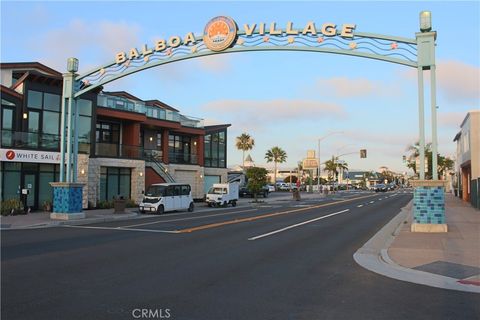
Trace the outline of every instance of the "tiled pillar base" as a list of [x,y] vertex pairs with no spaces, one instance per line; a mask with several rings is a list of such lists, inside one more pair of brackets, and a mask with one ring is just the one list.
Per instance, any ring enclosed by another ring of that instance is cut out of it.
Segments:
[[411,228],[411,232],[447,232],[448,228],[445,219],[445,204],[444,189],[445,181],[437,180],[415,180],[411,182],[414,187],[413,212],[413,222]]
[[49,184],[52,186],[54,195],[53,196],[53,211],[50,216],[51,219],[64,220],[69,220],[85,218],[85,213],[82,212],[82,190],[84,184],[80,183],[53,182]]

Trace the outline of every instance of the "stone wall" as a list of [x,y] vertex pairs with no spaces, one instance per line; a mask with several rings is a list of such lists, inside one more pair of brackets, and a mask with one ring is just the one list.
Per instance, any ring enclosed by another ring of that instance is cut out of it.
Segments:
[[[79,175],[79,182],[87,183],[85,188],[84,186],[84,208],[89,207],[96,207],[97,201],[100,197],[100,179],[101,167],[112,167],[131,168],[131,191],[130,198],[137,203],[141,201],[143,196],[142,191],[144,191],[145,185],[145,162],[142,160],[120,159],[108,158],[87,158],[86,162],[88,166],[82,161],[82,165],[87,168],[84,175]],[[81,167],[80,162],[81,162],[79,158],[79,168]]]

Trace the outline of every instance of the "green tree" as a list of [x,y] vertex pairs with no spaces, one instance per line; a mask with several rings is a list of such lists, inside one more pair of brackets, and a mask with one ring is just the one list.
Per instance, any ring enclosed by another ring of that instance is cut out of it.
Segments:
[[287,177],[284,180],[285,183],[296,183],[298,179],[297,176],[292,175]]
[[245,155],[245,151],[247,151],[253,149],[255,142],[253,138],[248,134],[243,132],[240,136],[236,137],[236,147],[237,149],[242,151],[242,169],[244,169]]
[[274,185],[276,189],[276,185],[277,165],[278,163],[282,163],[286,162],[287,156],[286,152],[278,146],[275,146],[268,150],[265,155],[265,159],[269,162],[274,162]]
[[328,180],[331,181],[336,177],[338,173],[337,169],[337,165],[336,160],[334,156],[332,156],[332,159],[326,161],[324,170],[328,172]]
[[264,168],[255,167],[247,168],[246,175],[248,179],[247,187],[254,195],[255,203],[257,200],[257,195],[267,183],[267,179],[268,171]]
[[[419,142],[416,143],[408,147],[406,151],[410,153],[407,158],[407,167],[413,170],[415,174],[417,174],[416,167],[416,160],[419,155],[420,146],[419,148]],[[439,154],[437,156],[437,165],[438,175],[442,176],[448,171],[453,169],[454,165],[454,161]],[[426,174],[426,178],[428,179],[432,177],[433,163],[433,154],[431,148],[431,143],[425,144],[425,155],[427,158],[427,165],[428,171]]]

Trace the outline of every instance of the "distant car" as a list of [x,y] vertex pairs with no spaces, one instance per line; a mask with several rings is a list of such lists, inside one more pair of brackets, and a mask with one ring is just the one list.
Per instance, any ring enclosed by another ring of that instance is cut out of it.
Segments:
[[[239,193],[240,197],[254,197],[254,194],[245,186],[240,188]],[[262,196],[265,198],[267,198],[269,194],[269,188],[268,186],[264,186],[258,194],[257,192],[257,196]]]
[[386,185],[384,184],[378,184],[374,186],[374,191],[377,192],[386,192],[388,189]]
[[267,188],[268,186],[268,191],[271,192],[275,192],[275,187],[272,185],[268,185]]
[[389,183],[391,184],[386,185],[388,191],[392,191],[395,190],[396,186],[394,183]]

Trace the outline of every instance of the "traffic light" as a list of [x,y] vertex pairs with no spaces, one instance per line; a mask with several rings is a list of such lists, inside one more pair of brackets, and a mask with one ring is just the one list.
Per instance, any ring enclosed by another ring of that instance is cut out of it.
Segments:
[[361,149],[360,152],[360,158],[367,158],[367,150],[365,149]]
[[407,156],[403,155],[403,160],[404,164],[406,161],[406,157]]

